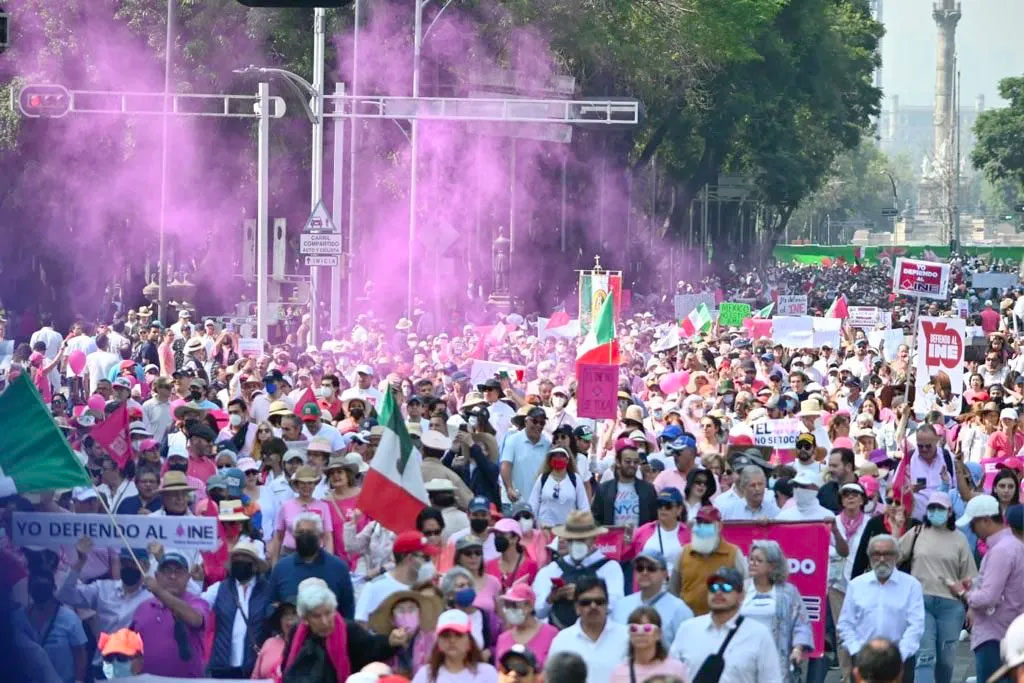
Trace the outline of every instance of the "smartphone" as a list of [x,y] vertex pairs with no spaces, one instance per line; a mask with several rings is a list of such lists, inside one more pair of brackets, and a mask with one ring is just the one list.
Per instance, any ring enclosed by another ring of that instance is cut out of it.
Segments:
[[922,487],[926,487],[926,478],[916,478],[916,483]]
[[562,578],[558,577],[552,577],[551,580],[552,588],[556,589],[564,587],[565,582]]

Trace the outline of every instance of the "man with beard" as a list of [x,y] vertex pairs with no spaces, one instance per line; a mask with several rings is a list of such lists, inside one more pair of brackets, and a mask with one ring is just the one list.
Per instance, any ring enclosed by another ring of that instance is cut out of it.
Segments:
[[[364,586],[355,610],[355,620],[364,624],[368,621],[370,615],[393,593],[409,590],[419,582],[430,579],[430,575],[424,576],[423,567],[429,566],[430,558],[438,553],[437,547],[427,541],[426,537],[418,531],[408,531],[398,534],[393,544],[394,568],[382,574]],[[279,571],[275,568],[274,575]]]
[[[885,637],[897,643],[904,663],[904,681],[912,681],[916,656],[924,631],[925,617],[922,585],[915,577],[895,569],[900,556],[897,539],[887,533],[871,537],[867,547],[869,560],[873,571],[856,577],[849,582],[843,606],[836,625],[838,634],[844,648],[853,653],[859,652],[865,643],[876,637]],[[844,671],[844,677],[848,678],[851,671]]]
[[746,560],[741,550],[721,537],[722,522],[721,514],[718,509],[710,505],[705,505],[698,511],[693,528],[691,542],[684,546],[670,581],[670,592],[679,597],[690,607],[697,616],[707,614],[709,610],[707,584],[708,580],[719,570],[725,568],[733,568],[740,572],[741,576],[746,574]]

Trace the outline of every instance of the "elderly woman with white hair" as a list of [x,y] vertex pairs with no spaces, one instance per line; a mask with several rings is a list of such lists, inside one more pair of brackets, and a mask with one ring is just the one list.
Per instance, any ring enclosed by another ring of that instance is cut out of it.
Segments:
[[[804,604],[798,591],[788,580],[788,561],[777,542],[769,540],[755,540],[751,545],[748,557],[749,574],[744,591],[744,598],[740,613],[745,617],[762,623],[771,631],[780,662],[780,671],[790,672],[790,663],[800,664],[813,648],[813,638],[809,619]],[[795,683],[796,678],[787,673],[786,683]]]
[[353,621],[346,620],[337,612],[337,600],[334,593],[321,578],[308,578],[299,583],[296,605],[299,621],[285,647],[285,655],[281,670],[281,680],[285,683],[344,683],[352,672],[358,671],[371,662],[387,660],[408,642],[409,635],[403,628],[396,628],[386,635],[372,634]]

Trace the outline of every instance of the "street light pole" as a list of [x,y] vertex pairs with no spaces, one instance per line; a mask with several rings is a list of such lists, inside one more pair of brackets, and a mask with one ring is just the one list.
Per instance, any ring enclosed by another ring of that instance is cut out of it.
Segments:
[[[348,237],[347,243],[349,251],[346,255],[345,267],[346,271],[346,316],[347,326],[351,327],[354,321],[352,313],[354,297],[355,253],[356,191],[356,172],[358,137],[359,129],[357,120],[354,116],[351,120],[349,162]],[[359,41],[361,14],[361,0],[355,0],[354,5],[353,32],[353,55],[352,74],[350,86],[352,96],[356,96],[358,92],[358,75]]]
[[268,271],[267,267],[269,197],[269,83],[261,82],[258,89],[259,101],[258,150],[258,168],[257,183],[258,187],[257,220],[257,332],[256,337],[262,341],[267,340]]
[[167,0],[167,18],[165,48],[165,72],[161,145],[161,170],[158,239],[158,287],[157,320],[163,320],[166,313],[166,244],[165,246],[168,161],[168,105],[170,100],[172,73],[172,60],[174,36],[175,5],[177,0]]
[[[417,218],[416,214],[417,196],[418,117],[414,117],[411,121],[410,150],[409,229],[407,251],[408,266],[407,271],[407,316],[411,319],[413,310],[414,261]],[[414,0],[415,6],[413,70],[412,79],[412,98],[419,98],[420,65],[422,41],[422,30],[423,8],[428,0]]]
[[[312,133],[311,180],[311,213],[322,199],[323,181],[323,101],[324,87],[325,35],[325,8],[319,7],[314,9],[314,40],[312,96],[311,109],[313,113]],[[318,304],[320,267],[310,266],[311,283],[310,330],[309,343],[318,347],[319,327]]]
[[897,211],[892,217],[892,244],[896,245],[896,224],[900,214],[899,207],[899,203],[896,184],[894,177],[888,169],[883,169],[882,174],[886,175],[890,181],[892,190],[893,200],[893,208]]

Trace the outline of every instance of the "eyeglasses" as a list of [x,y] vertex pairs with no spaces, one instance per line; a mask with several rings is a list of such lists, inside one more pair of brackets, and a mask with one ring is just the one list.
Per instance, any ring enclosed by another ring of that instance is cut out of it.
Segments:
[[645,563],[640,563],[635,565],[635,571],[638,573],[653,573],[660,570],[660,567],[651,564]]
[[813,445],[808,442],[804,441],[796,443],[796,449],[801,450],[813,450]]
[[474,557],[478,556],[482,556],[482,550],[478,549],[466,549],[459,554],[466,556]]
[[659,501],[657,505],[658,509],[669,509],[674,508],[676,504],[670,501]]
[[434,529],[429,530],[423,529],[422,534],[427,537],[441,536],[443,532],[439,529],[434,530]]
[[716,582],[709,585],[709,589],[710,593],[718,593],[722,592],[727,593],[731,593],[735,591],[736,587],[731,584],[727,583],[722,583]]
[[585,608],[594,607],[601,607],[606,606],[608,602],[606,598],[583,598],[576,601],[577,606]]
[[542,426],[546,424],[546,419],[531,418],[527,421],[534,425],[538,425]]
[[659,628],[656,624],[645,623],[643,624],[629,624],[629,632],[632,634],[650,634],[655,632]]

